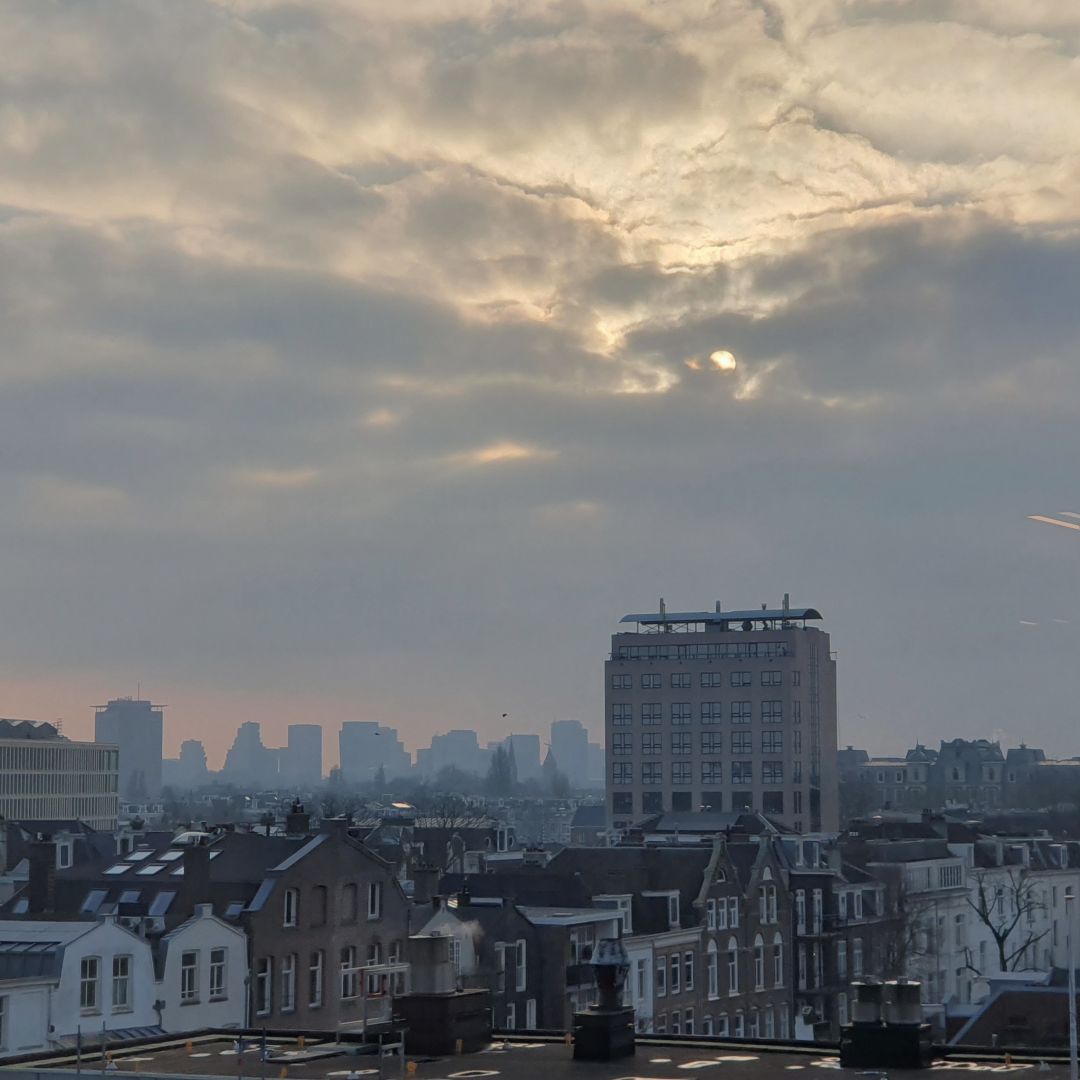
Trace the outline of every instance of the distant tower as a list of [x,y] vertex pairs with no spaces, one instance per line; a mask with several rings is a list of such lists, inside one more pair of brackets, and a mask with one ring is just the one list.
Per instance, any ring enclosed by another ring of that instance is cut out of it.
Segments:
[[565,775],[574,789],[586,787],[588,777],[588,733],[579,720],[567,719],[552,722],[550,732],[550,746],[559,770]]
[[322,781],[323,730],[321,726],[316,724],[293,724],[288,726],[288,745],[287,754],[282,761],[282,780],[303,787],[315,787]]
[[159,797],[162,785],[163,732],[163,711],[149,701],[130,698],[118,698],[95,708],[95,742],[119,746],[119,792],[122,799],[129,801],[155,800]]

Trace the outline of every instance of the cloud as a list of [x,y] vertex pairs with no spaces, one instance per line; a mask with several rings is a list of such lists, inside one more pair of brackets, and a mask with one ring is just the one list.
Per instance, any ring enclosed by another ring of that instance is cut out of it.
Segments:
[[[10,667],[70,687],[87,672],[129,681],[132,671],[234,715],[237,684],[307,702],[312,715],[377,714],[420,742],[433,724],[485,725],[499,699],[536,729],[547,715],[577,715],[599,728],[596,671],[617,616],[661,595],[744,605],[787,591],[823,608],[841,653],[842,721],[863,712],[880,726],[847,733],[886,750],[897,731],[973,730],[1033,714],[1031,736],[1053,744],[1069,705],[1056,677],[1056,644],[1014,655],[1017,621],[1070,601],[1068,532],[1029,527],[1025,513],[1074,502],[1080,388],[1076,218],[1080,132],[1073,105],[1080,18],[1058,4],[726,0],[712,5],[418,0],[407,5],[239,0],[61,5],[18,0],[0,27],[0,479],[13,494],[0,530],[9,604],[28,615],[0,637]],[[523,610],[545,661],[522,647]],[[217,717],[205,730],[215,746],[228,726]]]

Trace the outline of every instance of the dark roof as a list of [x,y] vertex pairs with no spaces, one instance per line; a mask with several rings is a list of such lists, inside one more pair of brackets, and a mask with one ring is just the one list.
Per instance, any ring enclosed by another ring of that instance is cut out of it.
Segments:
[[607,812],[604,804],[578,806],[570,823],[570,828],[605,828],[607,823]]
[[67,741],[55,726],[48,722],[2,718],[0,722],[0,739],[52,740]]
[[630,614],[621,618],[620,623],[637,623],[643,625],[657,625],[665,623],[701,623],[712,624],[749,621],[820,620],[824,618],[816,608],[791,608],[789,609],[757,609],[734,611],[659,612]]
[[548,868],[534,871],[511,870],[480,874],[444,874],[440,882],[439,892],[445,895],[456,895],[466,891],[472,898],[499,897],[509,899],[518,904],[534,906],[589,907],[591,903],[589,893],[580,880],[562,873],[555,873]]
[[5,940],[0,934],[0,980],[39,977],[57,978],[61,971],[64,942],[56,941],[17,941]]

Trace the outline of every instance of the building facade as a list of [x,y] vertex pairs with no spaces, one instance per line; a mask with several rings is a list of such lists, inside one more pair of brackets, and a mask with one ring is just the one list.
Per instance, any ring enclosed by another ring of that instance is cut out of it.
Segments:
[[146,700],[119,697],[95,709],[95,742],[119,747],[119,791],[124,800],[136,802],[156,799],[160,794],[162,782],[163,736],[163,710]]
[[117,825],[119,752],[117,746],[69,741],[52,724],[29,721],[0,720],[0,815],[9,821],[81,821],[98,830],[111,831]]
[[660,612],[624,616],[621,622],[635,628],[614,634],[605,671],[606,703],[607,796],[610,819],[615,829],[625,829],[641,816],[668,811],[756,811],[799,831],[835,830],[838,826],[835,666],[827,633],[806,623],[822,617],[813,608],[722,612],[667,613],[662,602]]

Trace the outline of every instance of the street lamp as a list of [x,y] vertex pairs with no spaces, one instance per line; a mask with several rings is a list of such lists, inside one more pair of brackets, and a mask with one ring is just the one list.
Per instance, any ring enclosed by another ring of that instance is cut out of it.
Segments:
[[1076,1001],[1076,968],[1073,902],[1076,895],[1071,887],[1065,891],[1065,902],[1068,954],[1068,1008],[1069,1016],[1070,1080],[1078,1080],[1077,1024]]

